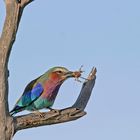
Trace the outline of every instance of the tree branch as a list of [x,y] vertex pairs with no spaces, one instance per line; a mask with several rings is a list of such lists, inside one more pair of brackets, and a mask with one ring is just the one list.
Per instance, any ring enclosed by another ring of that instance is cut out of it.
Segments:
[[[18,3],[17,0],[5,0],[6,10],[6,16],[2,33],[0,39],[0,70],[0,77],[1,81],[0,85],[2,91],[0,91],[0,97],[4,96],[4,98],[6,102],[5,104],[6,108],[7,114],[9,113],[8,104],[8,77],[9,73],[8,68],[8,62],[11,50],[16,37],[16,35],[18,28],[21,17],[24,9],[26,5],[33,1],[34,0],[21,0],[21,3]],[[4,89],[6,90],[2,90],[2,89],[6,88]],[[1,95],[2,94],[4,95]]]
[[8,100],[8,62],[11,50],[14,42],[16,38],[16,34],[19,26],[20,21],[23,11],[26,6],[27,5],[33,1],[34,0],[5,0],[6,10],[6,16],[4,25],[1,37],[0,38],[0,90],[0,113],[1,111],[0,120],[0,140],[10,140],[13,135],[18,131],[23,129],[35,127],[60,123],[66,122],[70,121],[75,120],[85,115],[86,113],[84,110],[87,104],[94,86],[96,77],[95,75],[96,73],[96,68],[92,69],[91,73],[89,74],[88,79],[83,85],[79,96],[77,100],[72,107],[67,108],[60,110],[56,112],[50,111],[51,112],[42,113],[42,116],[35,114],[32,113],[27,115],[22,116],[12,117],[9,115]]
[[96,68],[93,68],[90,73],[87,79],[89,80],[87,81],[83,84],[80,94],[79,95],[79,96],[76,101],[72,107],[74,108],[78,108],[82,110],[84,110],[88,102],[92,92],[92,90],[95,84],[96,76],[96,72],[97,72]]
[[57,111],[44,112],[40,113],[43,115],[31,113],[30,114],[14,117],[15,131],[16,132],[23,129],[35,127],[46,125],[56,124],[65,122],[72,121],[84,116],[86,113],[84,110],[88,102],[93,88],[95,83],[96,75],[96,68],[93,68],[88,77],[88,80],[85,81],[83,85],[79,96],[77,100],[73,106],[68,108],[67,108]]
[[40,113],[43,115],[31,113],[27,115],[15,117],[14,119],[15,127],[15,132],[19,131],[20,130],[29,128],[42,126],[47,125],[56,124],[70,121],[75,120],[85,115],[87,113],[83,111],[75,108],[66,108],[68,109],[63,109],[56,112],[53,111],[45,112]]
[[21,7],[24,7],[30,3],[34,1],[35,0],[22,0],[20,1],[21,5],[20,3]]
[[6,8],[6,16],[2,33],[0,39],[0,113],[1,111],[0,120],[0,140],[9,140],[11,137],[14,126],[12,119],[13,118],[9,115],[8,98],[8,78],[9,74],[8,67],[8,63],[11,50],[16,37],[16,35],[21,17],[25,6],[33,0],[31,0],[25,1],[23,5],[20,4],[22,3],[18,3],[17,0],[4,0]]

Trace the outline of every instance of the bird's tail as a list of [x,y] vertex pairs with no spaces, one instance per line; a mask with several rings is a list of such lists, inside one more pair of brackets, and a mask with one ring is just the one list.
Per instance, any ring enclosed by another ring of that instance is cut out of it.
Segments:
[[11,117],[12,116],[17,113],[13,110],[11,110],[10,113]]
[[24,107],[21,107],[17,105],[10,111],[10,115],[12,116],[19,112],[23,111],[24,109]]

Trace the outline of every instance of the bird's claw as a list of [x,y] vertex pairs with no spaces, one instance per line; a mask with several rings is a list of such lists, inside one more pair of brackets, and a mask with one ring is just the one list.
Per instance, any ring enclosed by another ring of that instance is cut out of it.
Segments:
[[53,109],[52,112],[59,114],[60,114],[60,110],[56,109]]
[[42,118],[45,117],[45,113],[37,111],[32,112]]
[[49,107],[46,109],[48,109],[54,113],[60,114],[60,110],[56,109],[53,109]]

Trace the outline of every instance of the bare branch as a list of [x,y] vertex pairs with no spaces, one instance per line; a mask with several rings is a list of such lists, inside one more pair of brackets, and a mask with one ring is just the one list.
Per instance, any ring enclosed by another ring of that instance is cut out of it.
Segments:
[[70,121],[75,120],[85,115],[87,113],[83,111],[75,108],[68,108],[66,109],[60,110],[56,112],[52,111],[47,112],[43,113],[44,112],[40,113],[43,115],[37,114],[32,113],[24,116],[21,116],[14,118],[15,124],[15,132],[19,130],[24,129],[35,127],[39,127],[39,126],[55,124],[66,122]]
[[20,4],[21,2],[20,6],[21,4],[21,7],[24,7],[30,3],[34,1],[35,0],[21,0]]
[[83,85],[79,96],[77,100],[72,107],[67,108],[60,110],[56,112],[50,111],[51,112],[42,113],[42,115],[33,114],[33,113],[26,115],[16,117],[12,117],[9,115],[8,100],[8,62],[11,50],[14,42],[16,38],[16,34],[18,29],[21,17],[25,6],[32,2],[34,0],[5,0],[6,10],[6,17],[2,33],[0,40],[0,92],[0,113],[1,111],[0,120],[0,139],[7,140],[11,139],[12,136],[18,131],[23,129],[35,127],[60,123],[66,122],[70,121],[75,120],[85,115],[86,113],[84,110],[87,104],[94,86],[96,77],[95,75],[96,73],[96,69],[94,68],[91,72],[88,77],[88,79]]
[[72,107],[77,108],[81,110],[84,110],[88,102],[92,92],[92,90],[94,86],[96,78],[96,74],[95,76],[97,70],[95,69],[97,68],[93,68],[90,73],[87,79],[89,80],[87,81],[83,84],[83,85],[79,96],[77,100]]
[[16,1],[18,0],[4,0],[6,9],[6,16],[4,24],[2,33],[0,39],[0,113],[1,111],[0,120],[0,140],[6,140],[11,139],[13,133],[14,127],[13,121],[11,116],[9,115],[8,100],[8,77],[9,73],[8,68],[8,62],[11,50],[16,37],[16,35],[21,17],[23,12],[24,7],[29,3],[29,1],[25,1],[27,2],[23,5],[19,5],[21,4]]
[[3,64],[7,66],[9,58],[13,43],[14,43],[16,36],[16,35],[20,21],[23,11],[26,5],[32,2],[34,0],[21,0],[21,3],[18,3],[17,0],[5,0],[6,10],[6,16],[4,25],[1,37],[0,38],[0,47],[1,55],[2,55],[4,56],[0,58],[3,58]]
[[21,116],[15,117],[14,116],[15,132],[16,132],[23,129],[35,127],[39,127],[39,126],[55,124],[71,121],[72,121],[84,116],[86,113],[84,110],[84,109],[86,106],[90,97],[91,93],[95,83],[96,75],[95,77],[96,72],[96,68],[93,68],[88,77],[89,80],[84,83],[81,90],[80,94],[77,100],[73,106],[68,108],[63,109],[55,112],[54,111],[46,112],[42,112],[40,116],[40,114],[35,114],[33,113]]

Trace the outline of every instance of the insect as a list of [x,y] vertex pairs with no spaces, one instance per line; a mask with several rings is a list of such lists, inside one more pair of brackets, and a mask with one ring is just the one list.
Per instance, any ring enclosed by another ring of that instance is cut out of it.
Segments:
[[81,77],[81,74],[85,71],[82,70],[83,66],[82,64],[78,71],[73,72],[75,73],[75,81],[81,82],[82,84],[82,81],[78,79],[80,78],[85,80],[89,80],[83,77]]

